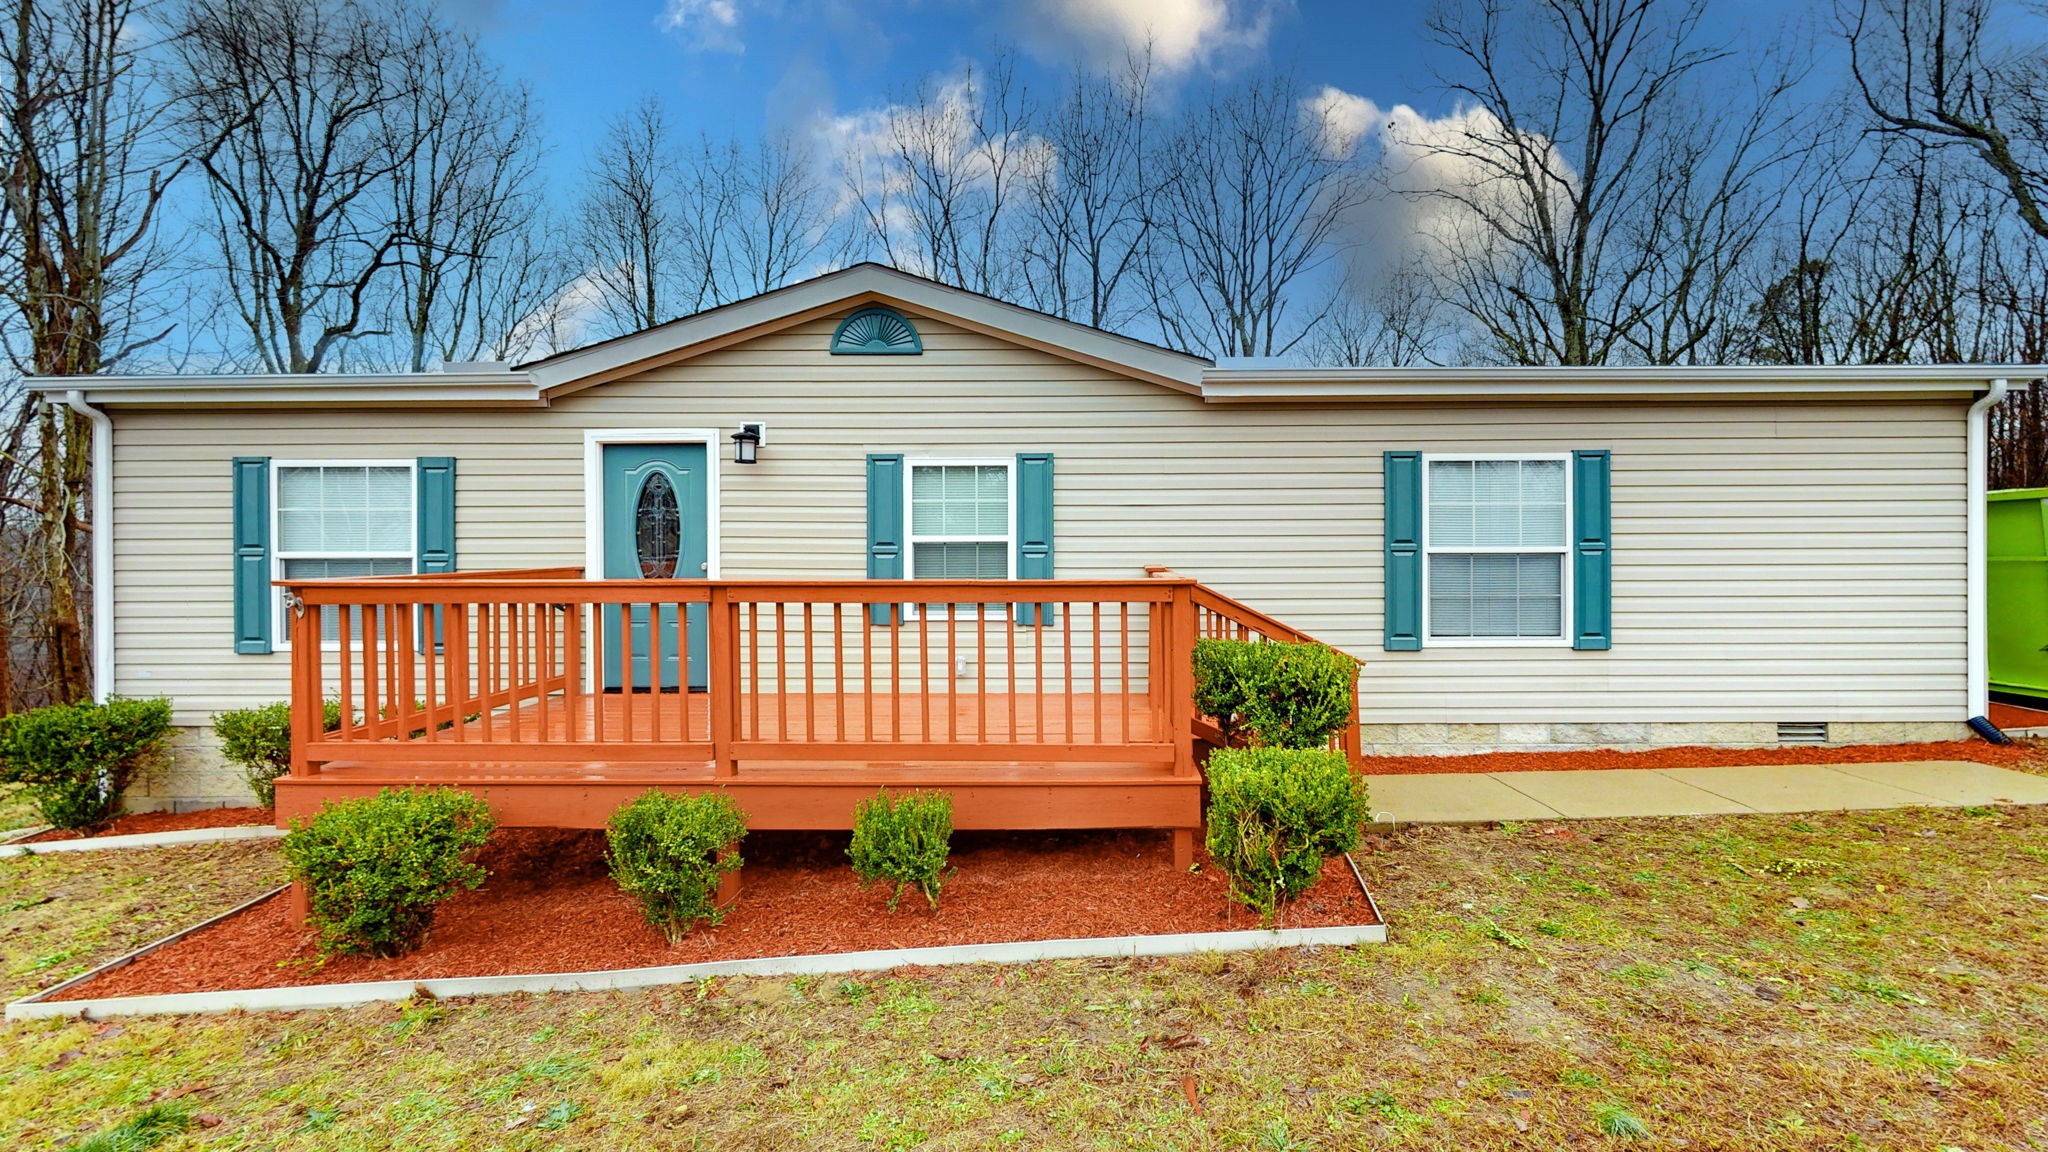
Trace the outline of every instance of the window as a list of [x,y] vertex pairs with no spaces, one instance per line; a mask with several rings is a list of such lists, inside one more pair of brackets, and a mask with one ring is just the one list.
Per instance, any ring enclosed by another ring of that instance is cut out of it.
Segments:
[[1011,471],[1007,463],[970,462],[911,462],[908,498],[910,507],[908,519],[909,574],[912,579],[1010,579],[1013,549]]
[[[278,464],[274,470],[274,564],[277,578],[296,579],[411,574],[414,570],[414,465],[407,462],[362,464]],[[335,643],[339,638],[339,612],[327,611],[322,622],[322,642]],[[289,638],[289,624],[280,597],[277,636]]]
[[1449,643],[1564,643],[1569,600],[1567,507],[1569,503],[1567,457],[1561,455],[1519,458],[1425,456],[1423,553],[1425,634],[1430,642]]

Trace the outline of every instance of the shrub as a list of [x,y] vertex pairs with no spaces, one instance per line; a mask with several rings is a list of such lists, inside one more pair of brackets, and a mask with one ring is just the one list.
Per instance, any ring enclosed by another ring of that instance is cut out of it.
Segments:
[[[273,807],[275,800],[275,780],[289,772],[292,751],[290,705],[287,701],[218,713],[212,717],[212,726],[224,757],[240,765],[246,782],[262,807]],[[341,707],[338,701],[324,701],[323,730],[332,732],[340,727]]]
[[1356,678],[1356,662],[1349,656],[1320,644],[1206,639],[1196,641],[1194,660],[1196,709],[1215,720],[1227,736],[1243,732],[1252,744],[1269,747],[1317,748],[1349,720]]
[[474,795],[454,789],[384,789],[374,797],[328,803],[309,821],[296,821],[281,843],[289,876],[306,885],[311,921],[319,931],[321,954],[367,954],[390,958],[417,947],[425,940],[437,904],[455,893],[480,887],[487,873],[472,857],[496,827],[486,803]]
[[1229,878],[1231,895],[1269,920],[1279,904],[1294,899],[1316,881],[1327,858],[1355,849],[1366,812],[1366,786],[1340,754],[1317,750],[1254,748],[1216,750],[1209,756],[1207,774],[1210,793],[1206,847]]
[[856,874],[866,886],[882,880],[896,885],[887,905],[892,914],[906,889],[916,887],[935,910],[945,877],[953,828],[951,793],[917,790],[896,798],[885,788],[856,806],[849,856]]
[[46,823],[62,829],[83,829],[107,822],[117,814],[122,793],[134,776],[161,760],[172,714],[169,702],[160,698],[49,706],[0,718],[0,779],[25,786],[25,793]]
[[660,929],[671,944],[679,943],[697,920],[722,923],[723,913],[714,903],[721,876],[740,869],[742,860],[734,848],[747,831],[744,813],[730,797],[720,792],[689,797],[651,789],[614,811],[607,826],[607,864],[620,887],[638,900],[647,922]]

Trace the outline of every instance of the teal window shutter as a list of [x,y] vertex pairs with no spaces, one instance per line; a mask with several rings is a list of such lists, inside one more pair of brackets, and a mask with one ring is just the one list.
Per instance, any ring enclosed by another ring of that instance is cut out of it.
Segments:
[[234,457],[232,467],[233,612],[235,653],[240,654],[268,654],[272,652],[272,626],[274,617],[271,562],[270,465],[269,457]]
[[[415,466],[416,574],[449,573],[456,571],[456,460],[452,457],[418,457]],[[434,651],[440,651],[443,643],[442,609],[432,608]],[[425,622],[421,619],[422,644]]]
[[[1013,577],[1020,580],[1051,579],[1054,575],[1055,554],[1054,537],[1054,460],[1051,452],[1018,453],[1015,460],[1016,524],[1017,530]],[[1055,621],[1055,608],[1051,603],[1017,604],[1015,621],[1022,626],[1052,625]]]
[[452,457],[419,457],[416,462],[416,572],[423,574],[456,572],[456,514],[455,497],[456,459]]
[[1418,651],[1422,646],[1421,628],[1422,610],[1422,453],[1410,450],[1384,452],[1384,571],[1383,648],[1388,651]]
[[[870,454],[867,458],[867,575],[869,579],[901,579],[905,576],[904,457],[900,454]],[[897,606],[888,604],[871,604],[870,623],[880,627],[895,623]]]
[[1611,646],[1611,453],[1606,450],[1582,450],[1573,452],[1572,540],[1573,588],[1573,648],[1580,650],[1608,650]]

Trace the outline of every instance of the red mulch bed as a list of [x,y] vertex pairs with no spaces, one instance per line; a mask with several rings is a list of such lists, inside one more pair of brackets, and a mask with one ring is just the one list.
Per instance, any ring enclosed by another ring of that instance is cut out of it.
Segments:
[[[399,959],[338,958],[316,965],[311,931],[293,921],[282,896],[66,993],[63,999],[377,980],[585,971],[744,958],[972,943],[1256,928],[1256,916],[1227,899],[1224,876],[1198,851],[1203,868],[1194,875],[1173,869],[1166,832],[959,834],[951,857],[959,872],[948,880],[936,913],[914,891],[889,915],[884,887],[863,890],[847,865],[844,834],[755,833],[746,839],[743,891],[721,927],[696,927],[681,945],[670,947],[611,880],[602,862],[603,834],[597,831],[506,829],[495,836],[481,858],[492,875],[483,888],[442,904],[426,946]],[[1376,923],[1344,860],[1331,860],[1318,884],[1278,917],[1283,928]]]
[[1563,770],[1642,769],[1797,764],[1864,763],[1935,760],[1964,760],[2010,767],[2026,759],[2032,751],[2021,745],[1999,746],[1971,739],[1967,741],[1887,745],[1857,745],[1837,747],[1793,746],[1742,748],[1687,746],[1632,751],[1496,752],[1459,756],[1366,757],[1363,771],[1368,774],[1474,773]]
[[160,812],[134,813],[120,816],[109,823],[87,831],[48,830],[16,843],[33,843],[119,835],[250,825],[274,825],[274,810],[259,807],[208,808],[184,813]]

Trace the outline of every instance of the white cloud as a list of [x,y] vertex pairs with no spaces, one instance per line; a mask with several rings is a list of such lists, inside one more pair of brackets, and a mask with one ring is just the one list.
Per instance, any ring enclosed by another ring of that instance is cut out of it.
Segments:
[[1262,50],[1269,36],[1276,0],[1029,0],[1025,10],[1026,38],[1041,55],[1069,58],[1078,50],[1097,64],[1117,64],[1129,53],[1150,45],[1155,66],[1169,74],[1212,63],[1221,55]]
[[[1493,240],[1474,211],[1527,213],[1527,190],[1503,175],[1514,167],[1517,140],[1491,111],[1471,105],[1434,119],[1405,104],[1383,108],[1372,99],[1327,86],[1302,102],[1304,114],[1320,121],[1324,148],[1330,155],[1348,158],[1360,154],[1386,192],[1355,208],[1346,222],[1351,241],[1351,272],[1356,281],[1367,284],[1409,264],[1486,259]],[[1569,163],[1542,137],[1524,133],[1518,141],[1565,183],[1577,179]],[[1568,213],[1567,183],[1553,187],[1553,209]]]
[[682,37],[688,46],[698,51],[744,52],[744,43],[740,34],[741,15],[739,0],[668,0],[660,22],[663,28]]
[[1373,100],[1326,85],[1321,91],[1303,101],[1305,113],[1322,124],[1322,147],[1327,154],[1340,158],[1349,158],[1366,135],[1381,128],[1387,116]]

